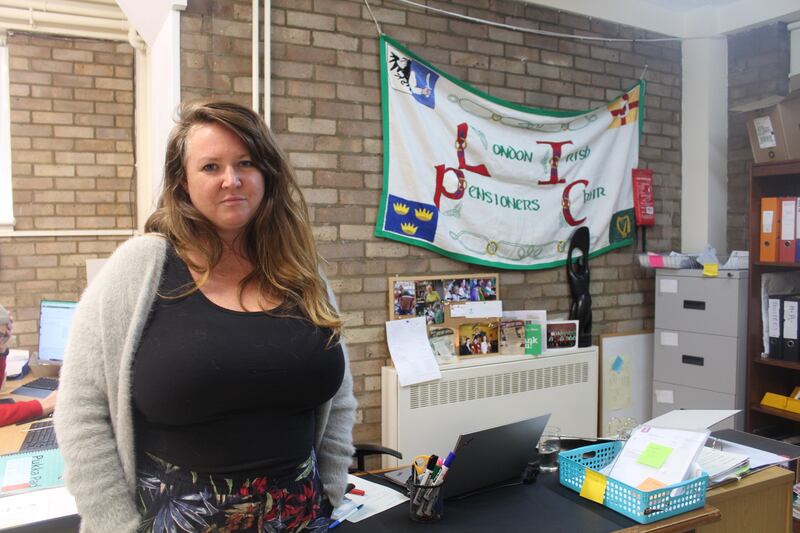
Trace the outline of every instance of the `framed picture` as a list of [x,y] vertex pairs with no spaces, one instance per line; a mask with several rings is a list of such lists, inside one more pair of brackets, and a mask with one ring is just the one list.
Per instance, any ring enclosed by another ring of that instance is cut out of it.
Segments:
[[424,316],[429,326],[442,324],[445,320],[445,306],[454,301],[490,301],[499,299],[499,274],[480,274],[466,275],[457,275],[422,277],[392,277],[388,278],[389,294],[389,318],[393,320],[415,316]]
[[563,321],[548,321],[546,329],[546,350],[573,349],[578,347],[578,325],[579,321],[575,320],[567,320]]
[[499,321],[479,321],[477,322],[467,322],[461,323],[458,327],[458,334],[459,344],[458,355],[462,356],[495,354],[499,353]]

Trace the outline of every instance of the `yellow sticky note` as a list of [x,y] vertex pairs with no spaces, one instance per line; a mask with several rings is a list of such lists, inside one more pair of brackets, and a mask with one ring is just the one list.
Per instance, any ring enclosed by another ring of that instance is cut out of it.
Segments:
[[673,450],[671,447],[661,445],[651,442],[640,455],[637,460],[638,463],[646,465],[658,469],[662,466]]
[[710,277],[718,277],[719,265],[717,264],[707,264],[703,266],[703,275]]
[[603,504],[605,491],[607,483],[607,478],[603,475],[587,468],[585,471],[585,478],[581,488],[580,496],[601,504]]

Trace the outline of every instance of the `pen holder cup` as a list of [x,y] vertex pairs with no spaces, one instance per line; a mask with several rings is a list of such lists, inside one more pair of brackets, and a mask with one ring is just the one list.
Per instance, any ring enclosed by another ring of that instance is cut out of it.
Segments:
[[409,483],[409,516],[413,521],[424,522],[433,521],[441,519],[443,514],[443,503],[441,491],[443,482],[432,485],[428,485]]

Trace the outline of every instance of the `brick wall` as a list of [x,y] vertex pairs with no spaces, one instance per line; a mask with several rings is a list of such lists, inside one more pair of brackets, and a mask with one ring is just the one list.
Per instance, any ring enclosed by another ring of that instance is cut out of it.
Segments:
[[[182,99],[190,99],[198,97],[219,96],[248,106],[252,104],[251,47],[251,2],[235,1],[192,0],[181,17],[181,65]],[[260,25],[264,26],[262,17]]]
[[[728,38],[729,107],[751,103],[772,95],[786,95],[788,91],[789,51],[789,35],[784,23],[775,23],[771,25],[734,35]],[[753,160],[745,124],[745,114],[732,111],[729,115],[728,146],[728,250],[746,250],[748,246],[748,224],[749,202],[748,191],[749,167]]]
[[135,209],[133,138],[133,50],[128,44],[107,41],[15,34],[8,38],[10,70],[12,164],[15,231],[45,231],[43,236],[0,238],[0,302],[16,316],[12,346],[36,351],[39,301],[44,298],[76,300],[86,284],[85,259],[108,256],[125,237],[46,237],[47,230],[95,230],[132,229]]
[[[486,271],[424,250],[372,237],[382,179],[382,150],[378,42],[376,28],[361,0],[272,0],[272,126],[295,167],[311,209],[317,239],[344,314],[359,410],[355,439],[380,441],[380,369],[388,360],[383,324],[387,317],[387,276],[416,275]],[[606,103],[635,82],[647,63],[647,107],[640,153],[641,164],[655,170],[657,226],[647,233],[648,250],[663,251],[680,248],[680,45],[676,43],[592,43],[527,34],[479,25],[378,1],[370,2],[384,31],[442,69],[495,96],[538,107],[585,109]],[[183,78],[183,94],[223,94],[242,100],[249,90],[249,47],[232,48],[226,61],[219,58],[213,39],[248,34],[249,5],[232,2],[228,13],[216,13],[204,2],[191,2],[182,20],[183,72],[192,71],[191,78]],[[633,246],[591,260],[595,334],[653,328],[653,278],[637,265]],[[640,30],[516,2],[459,0],[436,3],[439,7],[490,20],[558,32],[632,38],[652,36]],[[506,308],[546,308],[552,314],[567,314],[569,301],[564,268],[542,271],[501,271],[502,297]],[[238,66],[236,72],[222,73],[219,64]]]
[[20,35],[11,35],[9,41],[12,153],[15,226],[16,230],[67,229],[113,229],[133,227],[133,199],[135,195],[133,176],[133,53],[130,45],[101,41]]

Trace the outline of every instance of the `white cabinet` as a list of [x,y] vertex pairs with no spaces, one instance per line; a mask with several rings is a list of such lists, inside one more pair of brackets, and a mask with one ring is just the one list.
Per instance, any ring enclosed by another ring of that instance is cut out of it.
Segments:
[[[656,275],[656,286],[653,389],[653,418],[675,409],[745,409],[745,374],[747,318],[746,298],[747,292],[747,270],[720,271],[718,277],[704,277],[701,270],[673,270],[659,269]],[[712,429],[744,428],[744,411],[734,418],[719,424]]]

